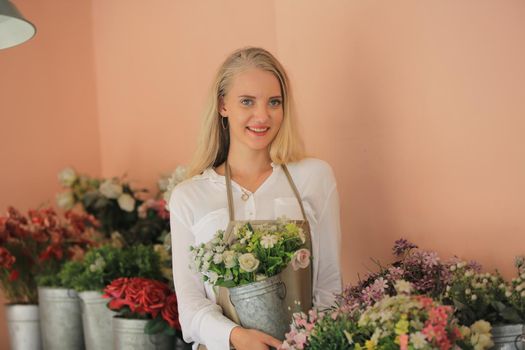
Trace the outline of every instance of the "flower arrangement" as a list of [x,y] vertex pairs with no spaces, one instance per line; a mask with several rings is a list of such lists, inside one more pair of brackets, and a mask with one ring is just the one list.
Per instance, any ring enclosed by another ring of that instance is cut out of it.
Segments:
[[53,209],[30,210],[26,217],[14,208],[10,207],[6,216],[0,218],[0,281],[7,297],[12,303],[37,303],[37,284],[49,286],[59,286],[60,284],[57,274],[63,264],[67,261],[82,258],[85,250],[93,245],[94,228],[97,224],[93,217],[68,211],[62,218]]
[[172,192],[176,185],[177,185],[183,181],[187,178],[187,167],[181,165],[176,168],[171,174],[167,176],[163,176],[158,180],[157,184],[163,199],[168,204]]
[[275,224],[265,224],[253,226],[249,223],[234,227],[232,237],[228,239],[224,236],[225,232],[220,230],[210,242],[190,247],[192,254],[195,269],[203,274],[203,280],[212,284],[229,288],[254,282],[276,275],[291,263],[294,269],[305,268],[310,264],[310,251],[304,248],[305,238],[304,231],[293,222],[282,218]]
[[394,244],[392,250],[396,260],[391,264],[385,267],[378,262],[376,262],[380,268],[380,272],[370,273],[364,280],[360,280],[357,285],[348,285],[344,290],[342,294],[338,296],[338,302],[339,306],[350,311],[357,309],[363,309],[372,305],[386,296],[393,296],[397,294],[395,287],[395,282],[401,279],[412,283],[414,289],[413,294],[424,294],[436,298],[442,295],[451,275],[448,263],[443,263],[440,259],[436,252],[420,250],[416,245],[404,239],[398,239]]
[[146,198],[148,190],[142,189],[133,189],[125,177],[105,179],[92,178],[85,175],[78,175],[74,169],[68,167],[59,173],[59,180],[65,189],[65,191],[57,195],[57,202],[59,206],[66,209],[78,205],[86,212],[94,216],[101,224],[101,231],[117,245],[152,244],[156,243],[162,234],[169,231],[169,213],[166,208],[166,202],[162,199]]
[[519,257],[516,261],[519,275],[510,282],[504,280],[500,273],[480,273],[480,266],[469,264],[463,261],[458,261],[450,266],[452,276],[446,288],[443,301],[456,307],[456,314],[462,323],[469,325],[482,318],[494,324],[523,323],[525,319],[525,278],[522,261]]
[[320,314],[301,315],[295,317],[291,332],[287,334],[286,339],[281,349],[352,349],[359,350],[420,349],[429,350],[433,349],[446,350],[454,348],[482,350],[492,347],[489,322],[479,320],[470,327],[462,326],[453,315],[453,310],[452,306],[443,305],[426,296],[409,294],[413,288],[410,282],[400,280],[394,285],[398,293],[394,296],[387,296],[361,312],[350,313],[338,311],[327,312]]
[[107,245],[88,251],[82,261],[72,261],[65,264],[59,274],[59,278],[64,286],[80,292],[88,290],[97,290],[101,291],[112,281],[120,277],[140,277],[158,280],[162,279],[160,270],[161,266],[160,258],[152,246],[137,245],[123,249],[109,245]]
[[174,336],[181,328],[178,318],[177,299],[175,293],[165,284],[156,280],[136,277],[134,278],[127,278],[123,277],[114,280],[104,288],[104,293],[103,297],[109,298],[108,308],[117,312],[118,317],[137,319],[145,319],[149,320],[144,331],[149,334],[165,332]]

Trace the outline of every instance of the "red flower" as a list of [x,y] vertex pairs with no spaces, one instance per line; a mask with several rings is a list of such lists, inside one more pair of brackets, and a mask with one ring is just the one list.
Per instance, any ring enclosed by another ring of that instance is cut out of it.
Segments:
[[123,278],[118,278],[112,281],[110,285],[106,286],[104,290],[105,294],[104,293],[104,297],[110,298],[122,298],[126,293],[126,291],[128,287],[129,282],[129,278],[121,277]]
[[8,269],[10,269],[14,263],[15,263],[16,259],[8,250],[3,247],[0,247],[0,267]]
[[47,260],[53,257],[57,260],[61,260],[63,256],[63,251],[61,246],[59,245],[50,245],[40,254],[39,258],[42,262]]
[[154,319],[158,314],[164,307],[166,298],[169,292],[168,287],[164,284],[157,281],[147,280],[143,282],[145,283],[144,287],[141,291],[138,296],[137,302],[146,313],[150,313]]
[[16,281],[19,277],[19,271],[17,270],[12,270],[9,276],[9,281],[14,282],[12,281]]
[[173,293],[167,297],[165,304],[165,307],[162,309],[161,314],[163,318],[169,325],[171,327],[178,330],[181,330],[181,326],[179,322],[178,306],[177,302],[177,298],[175,293]]

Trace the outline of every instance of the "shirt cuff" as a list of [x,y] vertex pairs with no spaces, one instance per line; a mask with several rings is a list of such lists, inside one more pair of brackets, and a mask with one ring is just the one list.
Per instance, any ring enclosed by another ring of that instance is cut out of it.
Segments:
[[219,319],[212,314],[207,314],[201,323],[200,336],[208,350],[230,350],[230,334],[234,327],[238,326],[238,325],[221,314]]

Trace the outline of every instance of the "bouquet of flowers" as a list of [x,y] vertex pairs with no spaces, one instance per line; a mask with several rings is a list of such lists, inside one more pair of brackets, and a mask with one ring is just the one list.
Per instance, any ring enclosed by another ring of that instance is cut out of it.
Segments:
[[173,335],[181,329],[178,318],[177,299],[175,293],[165,284],[156,280],[141,278],[124,278],[114,279],[110,284],[105,287],[103,297],[109,298],[108,308],[117,312],[119,317],[135,319],[144,319],[149,320],[145,329],[146,333],[151,334],[163,332]]
[[192,254],[195,269],[202,273],[204,280],[212,284],[229,288],[258,281],[277,275],[291,262],[294,269],[305,268],[310,264],[310,251],[304,248],[305,238],[303,230],[294,223],[283,218],[275,224],[268,224],[258,225],[254,227],[249,223],[240,226],[234,227],[232,237],[228,238],[224,236],[225,232],[220,230],[210,242],[190,247]]
[[116,177],[109,179],[99,179],[77,174],[73,168],[65,168],[59,175],[59,180],[66,190],[57,195],[57,202],[59,206],[66,209],[78,205],[86,212],[97,218],[101,224],[101,231],[117,245],[152,244],[157,243],[161,235],[169,231],[169,213],[166,208],[166,202],[162,199],[147,198],[147,189],[133,189],[125,177],[121,178]]
[[291,332],[287,334],[287,338],[281,349],[356,349],[379,350],[402,349],[446,350],[454,348],[482,350],[492,347],[489,322],[479,320],[470,327],[460,325],[453,315],[453,307],[440,304],[427,296],[419,295],[411,295],[412,285],[408,282],[400,280],[394,285],[398,293],[394,296],[387,296],[364,311],[349,313],[338,311],[326,312],[322,314],[296,316]]
[[446,285],[450,278],[451,274],[449,267],[449,263],[443,263],[440,259],[436,252],[421,250],[414,244],[404,239],[398,239],[394,244],[392,250],[396,260],[391,264],[387,266],[383,266],[378,262],[375,263],[381,268],[379,272],[370,273],[364,280],[360,280],[357,285],[348,285],[344,290],[342,294],[338,296],[338,305],[348,311],[356,309],[363,309],[372,305],[386,296],[395,296],[397,293],[394,287],[397,280],[404,280],[410,282],[414,288],[413,294],[424,294],[436,298],[440,297],[443,293]]
[[482,273],[479,266],[470,264],[463,261],[458,261],[450,266],[452,276],[446,288],[444,295],[444,302],[455,306],[457,316],[463,324],[469,325],[482,318],[494,324],[506,324],[523,323],[525,319],[525,276],[522,259],[518,258],[515,263],[520,275],[509,282],[505,281],[499,273]]
[[37,278],[40,285],[54,286],[61,285],[57,275],[60,268],[68,260],[81,259],[86,249],[94,244],[92,238],[94,233],[93,228],[97,226],[97,222],[90,215],[82,215],[71,212],[66,212],[64,217],[58,216],[52,209],[30,210],[27,216],[22,215],[16,208],[9,207],[7,216],[0,217],[0,281],[7,297],[12,303],[37,303]]

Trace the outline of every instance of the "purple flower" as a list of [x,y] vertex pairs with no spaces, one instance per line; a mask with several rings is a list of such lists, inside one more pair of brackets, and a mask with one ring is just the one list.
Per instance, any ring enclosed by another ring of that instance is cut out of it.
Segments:
[[414,244],[405,239],[400,239],[396,241],[395,241],[393,249],[393,254],[398,257],[400,257],[412,249],[417,248],[419,248]]

